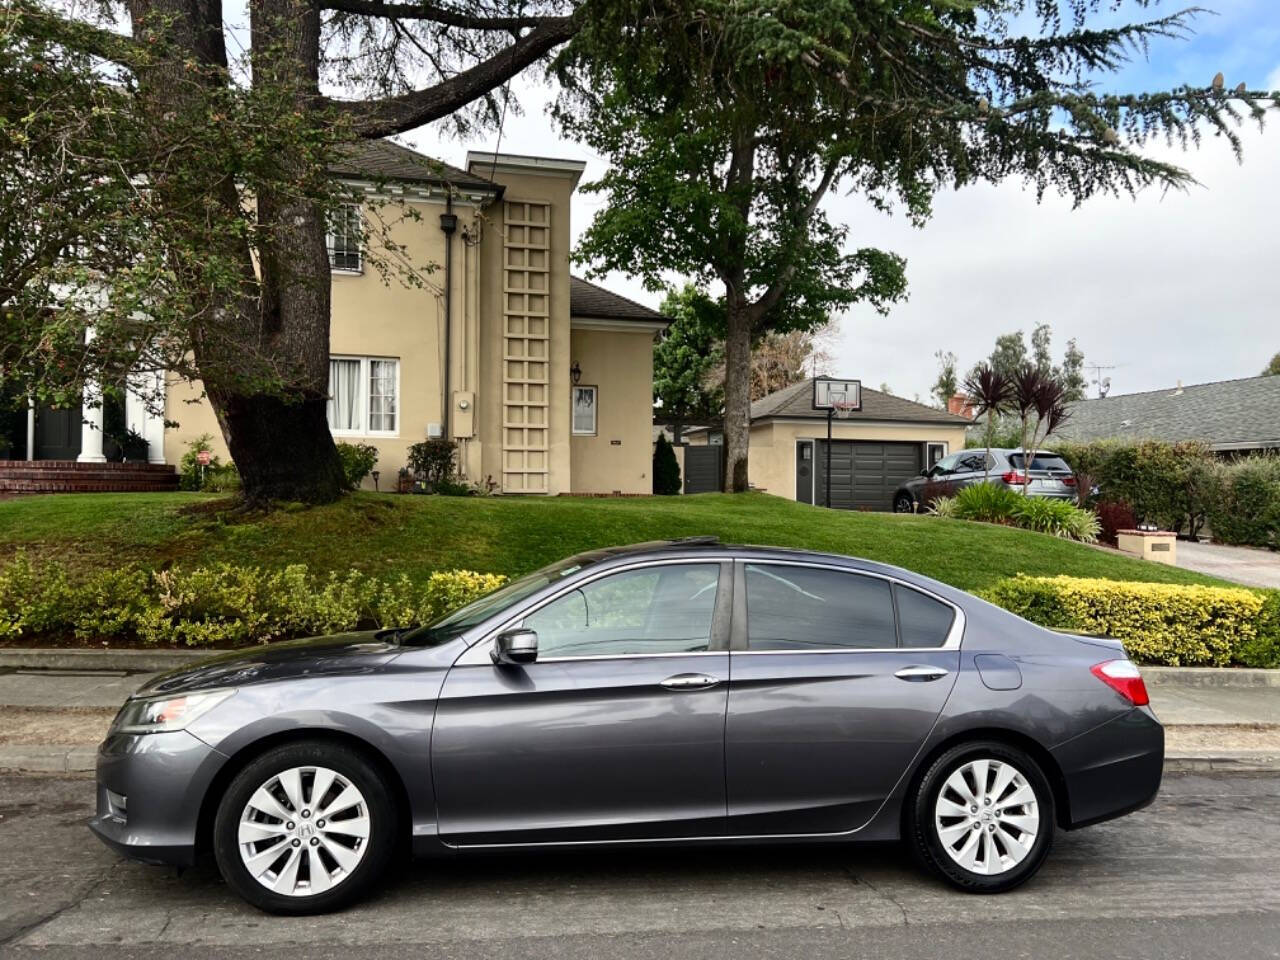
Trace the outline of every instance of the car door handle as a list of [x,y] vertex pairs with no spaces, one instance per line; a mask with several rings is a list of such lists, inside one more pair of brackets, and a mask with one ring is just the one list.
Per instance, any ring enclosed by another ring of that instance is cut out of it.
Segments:
[[706,689],[720,684],[720,679],[711,675],[687,673],[675,675],[660,682],[661,687],[671,690],[691,690]]
[[948,671],[941,667],[921,665],[915,665],[902,668],[894,673],[895,677],[912,682],[926,682],[939,679],[947,675]]

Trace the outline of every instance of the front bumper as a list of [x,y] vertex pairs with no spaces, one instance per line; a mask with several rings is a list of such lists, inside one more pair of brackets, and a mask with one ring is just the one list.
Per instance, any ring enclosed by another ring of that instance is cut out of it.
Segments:
[[1135,707],[1126,713],[1062,744],[1051,751],[1063,773],[1069,801],[1067,828],[1072,829],[1114,818],[1144,807],[1156,797],[1162,779],[1164,754],[1164,730],[1149,707]]
[[89,823],[90,830],[110,848],[127,858],[149,863],[185,866],[194,863],[202,801],[216,773],[226,758],[190,733],[179,731],[144,735],[111,734],[99,747],[97,759],[97,811]]

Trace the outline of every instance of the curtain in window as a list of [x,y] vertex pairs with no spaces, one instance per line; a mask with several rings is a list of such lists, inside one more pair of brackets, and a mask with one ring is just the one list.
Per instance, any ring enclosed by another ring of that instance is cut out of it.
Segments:
[[360,360],[331,359],[329,381],[328,421],[331,430],[357,432],[362,428],[359,421],[359,398]]
[[370,360],[370,431],[392,432],[396,431],[396,374],[397,360]]
[[596,434],[596,387],[573,387],[572,421],[572,433],[577,434]]

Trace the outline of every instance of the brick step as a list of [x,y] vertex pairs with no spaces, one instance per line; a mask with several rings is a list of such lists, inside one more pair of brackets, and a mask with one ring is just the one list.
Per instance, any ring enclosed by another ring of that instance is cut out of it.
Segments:
[[80,493],[103,492],[174,492],[177,488],[176,477],[174,483],[113,481],[62,480],[51,479],[39,480],[15,480],[0,478],[0,493]]
[[47,470],[0,470],[0,479],[15,480],[91,480],[109,482],[148,482],[163,483],[177,476],[175,472],[137,471],[108,471],[96,469],[71,470],[67,469],[57,471]]
[[170,464],[155,464],[139,461],[95,463],[88,463],[72,460],[0,460],[0,475],[15,470],[30,470],[46,472],[51,471],[55,472],[70,470],[94,470],[114,472],[129,471],[127,472],[170,473],[176,469]]

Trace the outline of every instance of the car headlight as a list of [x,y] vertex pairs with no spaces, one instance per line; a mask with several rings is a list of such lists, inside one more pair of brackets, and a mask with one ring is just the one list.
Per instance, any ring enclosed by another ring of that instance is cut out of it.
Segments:
[[234,694],[234,688],[172,696],[146,697],[127,701],[115,718],[110,733],[146,734],[182,730],[195,720]]

